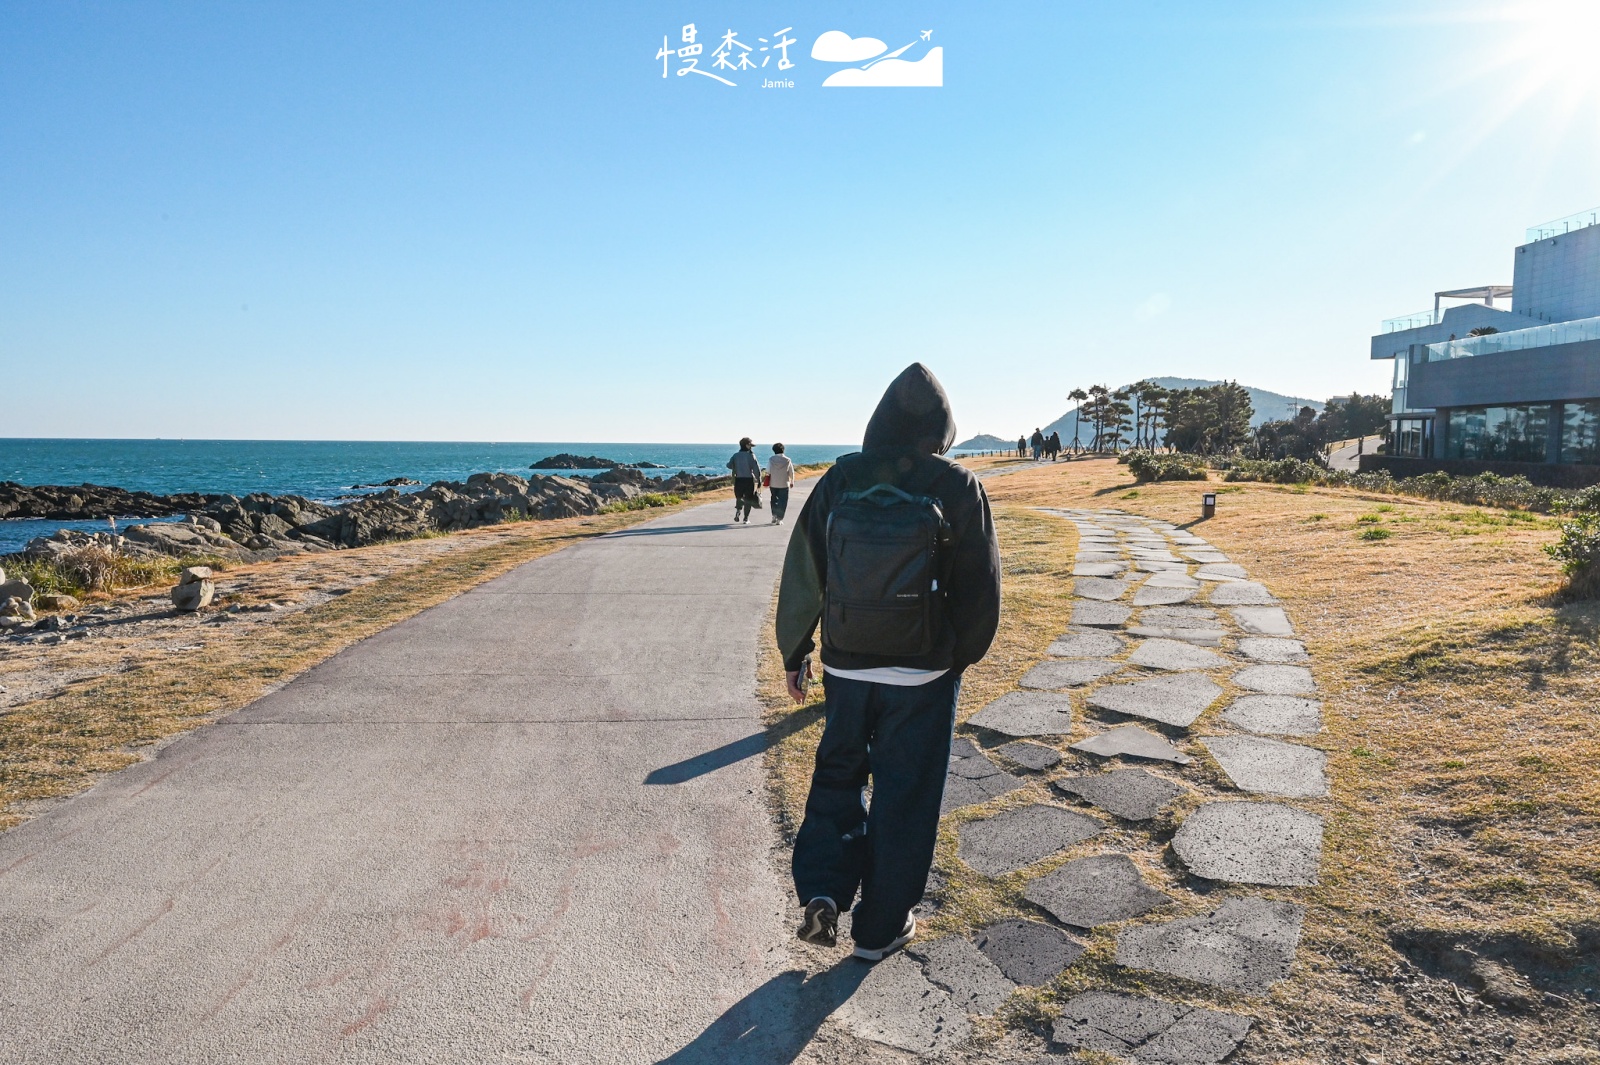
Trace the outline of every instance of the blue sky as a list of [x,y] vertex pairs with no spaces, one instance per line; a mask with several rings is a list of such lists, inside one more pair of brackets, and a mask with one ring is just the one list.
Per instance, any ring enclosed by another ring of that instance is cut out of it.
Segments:
[[[0,21],[0,435],[517,440],[854,440],[886,380],[912,359],[928,362],[951,390],[962,432],[1013,434],[1059,415],[1069,388],[1160,375],[1223,377],[1308,397],[1387,388],[1386,366],[1365,359],[1380,319],[1430,306],[1433,290],[1511,279],[1511,251],[1528,225],[1600,204],[1600,132],[1592,58],[1595,4],[1186,3],[1062,0],[1036,4],[703,2],[572,4],[10,2]],[[656,51],[689,21],[710,50],[728,28],[748,41],[791,26],[794,89],[662,75]],[[828,29],[945,50],[942,89],[822,89],[834,66],[808,58],[811,41]]]

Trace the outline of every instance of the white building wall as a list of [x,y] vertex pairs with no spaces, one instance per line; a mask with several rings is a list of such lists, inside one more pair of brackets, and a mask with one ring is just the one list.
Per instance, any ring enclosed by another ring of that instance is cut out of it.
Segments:
[[1600,225],[1582,229],[1518,247],[1515,253],[1513,311],[1541,322],[1558,322],[1600,316]]

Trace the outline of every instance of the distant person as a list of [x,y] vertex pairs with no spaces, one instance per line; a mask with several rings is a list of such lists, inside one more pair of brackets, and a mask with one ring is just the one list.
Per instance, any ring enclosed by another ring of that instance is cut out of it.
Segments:
[[1027,449],[1027,438],[1024,436],[1019,436],[1017,447],[1017,453],[1018,457],[1026,457]]
[[1037,462],[1041,458],[1044,447],[1044,438],[1041,429],[1037,428],[1028,440],[1031,447],[1033,460]]
[[[826,723],[793,856],[793,881],[805,915],[797,935],[806,942],[834,946],[839,913],[860,893],[852,927],[855,957],[874,962],[907,943],[917,932],[911,909],[922,898],[934,853],[962,671],[985,656],[997,629],[1001,596],[998,544],[986,494],[972,472],[944,457],[956,430],[945,392],[929,370],[917,362],[901,373],[888,388],[866,427],[862,452],[842,456],[814,487],[791,535],[780,586],[776,630],[790,697],[803,704],[815,629],[820,619]],[[863,800],[870,779],[870,811]]]
[[1061,439],[1058,431],[1053,431],[1048,438],[1046,442],[1046,448],[1051,462],[1055,462],[1062,449]]
[[762,473],[760,464],[753,452],[753,442],[748,436],[739,441],[740,450],[732,456],[726,466],[732,471],[735,499],[735,523],[747,523],[751,510],[761,508],[758,486]]
[[772,444],[773,456],[769,459],[767,476],[770,492],[771,524],[776,525],[782,524],[786,513],[790,490],[795,482],[793,462],[786,456],[784,446],[781,442]]

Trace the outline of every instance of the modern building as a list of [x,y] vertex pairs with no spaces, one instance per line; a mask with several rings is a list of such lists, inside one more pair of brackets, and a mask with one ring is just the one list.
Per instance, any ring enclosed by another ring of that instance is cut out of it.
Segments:
[[1388,468],[1397,475],[1431,470],[1519,472],[1544,483],[1600,483],[1600,208],[1528,229],[1525,243],[1515,249],[1512,285],[1491,284],[1436,292],[1433,309],[1385,321],[1383,332],[1371,339],[1371,358],[1394,360],[1394,390],[1386,456],[1368,456],[1361,468]]

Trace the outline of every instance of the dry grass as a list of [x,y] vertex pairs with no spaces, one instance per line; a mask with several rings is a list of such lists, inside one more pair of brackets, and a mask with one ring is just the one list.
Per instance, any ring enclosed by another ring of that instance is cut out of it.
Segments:
[[[1540,548],[1555,536],[1550,518],[1333,488],[1181,482],[1134,485],[1125,468],[1105,459],[1026,468],[985,483],[1000,519],[1007,605],[994,655],[969,673],[962,715],[1010,687],[1066,622],[1065,580],[1074,538],[1070,525],[1029,512],[1036,506],[1114,506],[1194,528],[1279,594],[1312,654],[1314,674],[1325,695],[1326,731],[1314,742],[1328,751],[1332,798],[1310,805],[1327,818],[1326,854],[1319,887],[1283,895],[1309,904],[1296,973],[1262,1001],[1215,994],[1202,986],[1121,970],[1110,963],[1110,936],[1090,936],[1090,951],[1054,988],[1015,999],[1010,1020],[1039,1027],[1060,998],[1086,986],[1150,989],[1174,997],[1247,1010],[1261,1021],[1238,1060],[1249,1062],[1535,1060],[1538,1052],[1596,1040],[1600,1025],[1582,990],[1600,985],[1600,699],[1600,606],[1559,601],[1560,572]],[[931,931],[966,928],[1018,907],[1019,884],[976,876],[959,866],[947,831],[938,858],[950,881]],[[773,748],[775,800],[792,825],[801,808],[819,726],[812,724]],[[1201,490],[1219,492],[1218,516],[1198,522]],[[1046,797],[1041,784],[984,809]],[[1153,882],[1172,882],[1174,869],[1146,867]],[[762,676],[771,697],[773,663]]]
[[[185,644],[179,656],[170,645],[174,632],[158,627],[157,637],[118,637],[9,651],[0,682],[50,666],[65,680],[45,694],[0,711],[0,831],[22,821],[34,804],[82,791],[96,776],[140,760],[144,747],[243,706],[346,647],[516,566],[576,542],[671,512],[671,507],[583,518],[510,524],[439,538],[286,559],[230,570],[225,584],[235,605],[294,597],[312,586],[360,584],[313,596],[314,606],[227,632],[210,624],[204,644]],[[206,618],[172,619],[172,626],[196,632]]]

